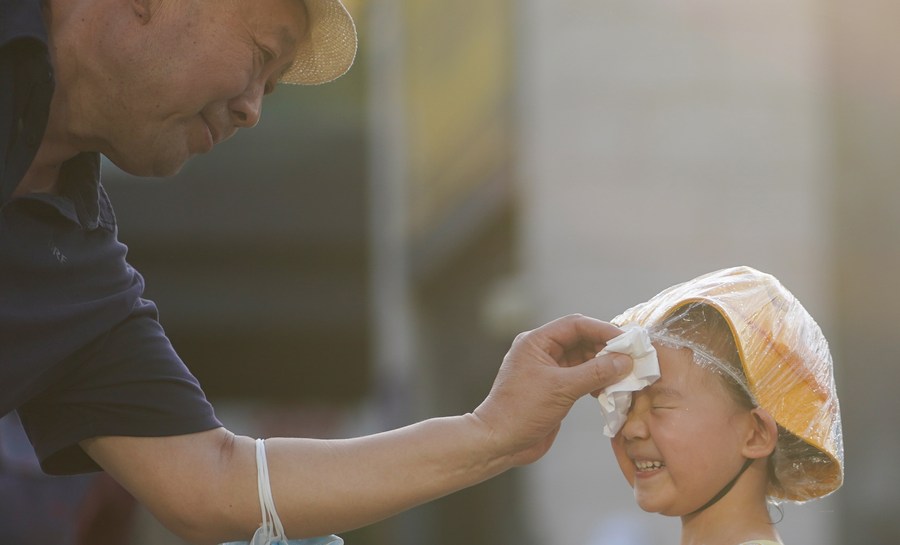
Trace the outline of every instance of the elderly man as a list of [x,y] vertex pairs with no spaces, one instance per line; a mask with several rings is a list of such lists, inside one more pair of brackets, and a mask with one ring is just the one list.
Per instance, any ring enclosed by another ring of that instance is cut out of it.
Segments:
[[[356,35],[352,20],[338,0],[0,0],[0,361],[0,415],[17,409],[45,472],[63,474],[105,469],[174,532],[200,543],[248,538],[260,523],[255,442],[224,430],[196,381],[172,349],[157,319],[156,305],[142,298],[143,278],[125,262],[125,248],[118,240],[113,210],[99,179],[100,153],[129,173],[145,176],[175,175],[187,160],[259,120],[263,98],[280,82],[312,84],[330,81],[348,69],[356,51]],[[593,357],[619,329],[587,317],[568,316],[518,337],[503,362],[489,396],[470,414],[426,421],[373,436],[342,440],[272,439],[266,442],[273,494],[289,536],[296,537],[323,534],[362,526],[540,458],[550,446],[562,420],[576,399],[618,380],[631,366],[630,358]]]

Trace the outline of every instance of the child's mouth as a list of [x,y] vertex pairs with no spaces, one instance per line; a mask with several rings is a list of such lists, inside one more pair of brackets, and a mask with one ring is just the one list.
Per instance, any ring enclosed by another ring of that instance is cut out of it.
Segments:
[[665,467],[665,463],[661,461],[635,460],[635,465],[638,471],[640,472],[657,470]]

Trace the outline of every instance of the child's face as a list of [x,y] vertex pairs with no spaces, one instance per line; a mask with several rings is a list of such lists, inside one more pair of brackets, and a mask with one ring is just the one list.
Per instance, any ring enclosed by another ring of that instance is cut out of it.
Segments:
[[656,345],[662,377],[649,387],[635,393],[624,426],[612,440],[612,446],[621,469],[633,489],[638,505],[646,511],[672,516],[686,515],[699,508],[719,492],[735,475],[744,461],[740,448],[751,412],[739,406],[727,392],[719,377],[693,362],[690,349]]

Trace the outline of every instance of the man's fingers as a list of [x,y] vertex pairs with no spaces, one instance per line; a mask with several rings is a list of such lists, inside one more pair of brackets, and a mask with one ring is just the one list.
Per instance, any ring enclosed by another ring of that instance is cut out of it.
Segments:
[[540,348],[548,353],[558,362],[568,350],[586,343],[592,346],[603,344],[622,333],[621,329],[609,323],[582,315],[574,314],[554,320],[528,333],[528,337]]
[[597,392],[623,379],[632,369],[633,364],[632,358],[624,354],[612,353],[597,357],[582,364],[567,369],[566,373],[570,373],[576,377],[572,382],[572,387],[577,389],[573,392],[577,398],[589,393]]

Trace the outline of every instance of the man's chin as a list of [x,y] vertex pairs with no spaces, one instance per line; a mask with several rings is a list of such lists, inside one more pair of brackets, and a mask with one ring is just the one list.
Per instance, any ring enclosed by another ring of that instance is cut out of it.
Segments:
[[162,178],[174,176],[180,172],[186,163],[188,158],[150,161],[142,160],[130,160],[121,158],[107,157],[110,161],[120,169],[130,175],[138,177],[153,177]]

